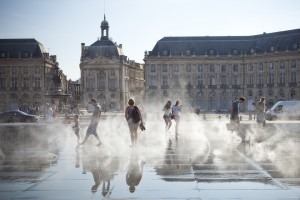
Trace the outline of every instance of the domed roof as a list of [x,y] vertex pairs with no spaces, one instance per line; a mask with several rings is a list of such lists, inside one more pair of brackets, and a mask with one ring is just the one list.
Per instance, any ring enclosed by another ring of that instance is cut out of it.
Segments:
[[105,15],[104,14],[104,19],[101,23],[101,28],[104,28],[109,27],[109,24],[107,20],[106,19]]

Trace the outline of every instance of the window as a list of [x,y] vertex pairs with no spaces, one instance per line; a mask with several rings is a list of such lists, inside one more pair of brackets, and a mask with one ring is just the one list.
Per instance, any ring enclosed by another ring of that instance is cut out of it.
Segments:
[[226,75],[222,75],[221,78],[221,85],[227,85],[227,79]]
[[249,85],[253,85],[254,84],[253,81],[253,75],[251,74],[249,75],[248,76],[248,81]]
[[270,62],[269,65],[269,70],[273,70],[274,69],[273,62]]
[[216,84],[215,81],[215,76],[210,76],[210,85],[215,85]]
[[88,69],[88,76],[92,76],[93,74],[93,70],[92,69]]
[[274,84],[274,73],[269,73],[269,84]]
[[253,71],[253,64],[249,64],[248,70],[251,71]]
[[233,66],[233,72],[238,72],[238,66],[239,65],[235,64]]
[[186,66],[186,72],[191,72],[191,65],[189,64],[187,65]]
[[40,78],[39,77],[35,77],[34,80],[34,88],[40,88],[41,87],[40,82]]
[[23,69],[23,74],[28,74],[29,72],[28,66],[24,66]]
[[36,74],[40,74],[40,66],[35,66],[34,69],[34,73]]
[[209,68],[210,72],[215,72],[215,68],[214,64],[211,64]]
[[203,75],[199,75],[197,78],[197,85],[199,86],[203,86],[204,82],[203,79]]
[[151,66],[150,64],[150,72],[156,72],[156,67],[153,63]]
[[296,60],[292,59],[294,60],[291,60],[290,65],[291,68],[296,68]]
[[186,81],[187,85],[192,85],[192,78],[189,74],[187,77],[186,75]]
[[13,74],[17,74],[17,67],[15,66],[14,65],[11,69],[11,73]]
[[285,74],[286,73],[280,72],[279,77],[279,83],[281,84],[285,84]]
[[203,68],[201,64],[198,64],[197,69],[198,67],[198,72],[203,72]]
[[29,81],[28,77],[24,77],[23,80],[23,88],[29,88]]
[[258,92],[258,96],[263,96],[263,93],[260,89]]
[[168,86],[168,76],[162,76],[162,86]]
[[296,72],[294,71],[292,72],[291,73],[291,83],[296,83]]
[[232,85],[236,85],[235,86],[239,85],[239,82],[238,75],[234,75],[233,77],[233,81]]
[[167,66],[165,63],[163,66],[162,64],[162,72],[167,72],[168,71]]
[[101,90],[105,89],[105,86],[106,78],[104,73],[100,73],[99,75],[98,73],[98,89],[102,89]]
[[221,72],[226,72],[226,65],[222,65],[221,68]]
[[178,65],[174,65],[174,72],[179,72],[179,66]]
[[263,63],[258,63],[258,69],[259,71],[263,71]]
[[253,94],[251,90],[249,91],[248,92],[248,96],[252,96]]
[[110,76],[115,76],[115,69],[109,69]]
[[258,77],[258,84],[261,85],[264,83],[263,80],[263,74],[259,74]]
[[174,75],[173,78],[174,84],[175,86],[179,86],[179,75]]
[[149,82],[149,86],[156,86],[157,85],[157,81],[156,76],[150,76]]
[[87,89],[94,89],[94,79],[92,78],[87,78]]
[[109,88],[115,90],[116,88],[116,79],[110,79],[109,82]]
[[13,88],[17,88],[17,77],[12,77],[11,80],[11,87]]
[[280,69],[284,69],[285,67],[284,61],[280,61],[279,64]]

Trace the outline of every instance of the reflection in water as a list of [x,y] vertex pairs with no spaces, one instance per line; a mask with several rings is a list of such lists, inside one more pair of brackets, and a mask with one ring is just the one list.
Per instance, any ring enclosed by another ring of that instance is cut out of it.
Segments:
[[55,164],[57,161],[57,151],[58,147],[52,138],[48,138],[48,134],[47,130],[45,126],[22,126],[9,125],[0,127],[2,131],[0,135],[0,159],[1,171],[41,171],[47,167],[51,164]]
[[75,148],[76,158],[76,162],[75,167],[78,168],[80,167],[80,158],[82,163],[82,173],[86,175],[86,172],[90,172],[93,177],[94,183],[91,188],[91,192],[96,193],[100,185],[102,184],[102,193],[103,197],[107,197],[111,194],[112,190],[110,187],[110,182],[114,175],[113,173],[118,169],[119,165],[117,159],[113,159],[112,152],[108,149],[110,148],[85,145],[86,146],[78,146]]
[[131,157],[127,172],[126,177],[126,182],[129,187],[129,191],[132,193],[135,192],[135,187],[138,186],[141,180],[143,172],[144,164],[145,166],[145,161],[139,161],[139,158],[135,148],[133,149],[131,153]]

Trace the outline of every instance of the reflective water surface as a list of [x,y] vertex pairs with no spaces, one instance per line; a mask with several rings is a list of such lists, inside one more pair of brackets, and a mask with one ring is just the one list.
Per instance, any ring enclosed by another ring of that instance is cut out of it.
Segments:
[[[35,127],[27,126],[11,126],[2,130],[0,148],[1,167],[0,176],[0,199],[148,199],[273,199],[300,198],[300,168],[299,145],[300,139],[294,134],[275,132],[265,134],[265,139],[262,143],[253,139],[243,143],[238,135],[225,131],[225,121],[198,121],[186,120],[181,122],[179,136],[175,138],[174,128],[165,134],[164,124],[157,120],[149,120],[146,125],[146,131],[139,133],[139,141],[136,147],[131,147],[127,125],[121,118],[111,118],[112,124],[105,120],[100,124],[98,131],[103,143],[100,147],[96,146],[97,141],[91,136],[86,145],[78,146],[71,125],[57,124],[40,124]],[[82,123],[81,137],[85,135],[86,124]],[[248,132],[248,138],[255,137],[255,129]]]

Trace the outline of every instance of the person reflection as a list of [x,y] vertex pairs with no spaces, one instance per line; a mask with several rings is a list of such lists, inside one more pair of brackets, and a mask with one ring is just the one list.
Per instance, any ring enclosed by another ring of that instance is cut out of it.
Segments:
[[130,163],[129,164],[126,176],[126,182],[129,187],[129,191],[132,193],[135,192],[135,188],[140,182],[142,177],[144,165],[145,165],[145,161],[143,161],[139,162],[137,154],[134,149],[131,153]]
[[75,168],[80,167],[80,165],[76,162],[80,162],[80,158],[81,158],[82,164],[82,174],[86,174],[86,172],[91,172],[93,177],[94,183],[91,188],[91,193],[95,193],[97,192],[100,185],[102,184],[102,193],[103,197],[107,197],[111,193],[110,184],[110,178],[111,180],[113,174],[110,170],[114,170],[112,166],[112,159],[110,155],[104,155],[108,152],[102,149],[101,151],[98,147],[96,148],[88,148],[80,146],[79,146],[75,149],[76,153],[76,159]]

